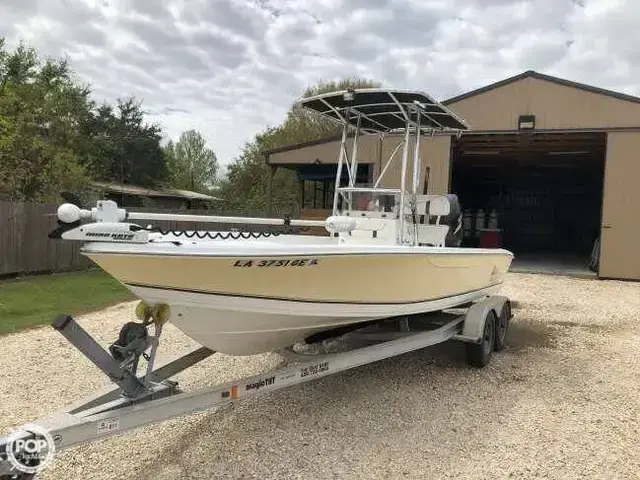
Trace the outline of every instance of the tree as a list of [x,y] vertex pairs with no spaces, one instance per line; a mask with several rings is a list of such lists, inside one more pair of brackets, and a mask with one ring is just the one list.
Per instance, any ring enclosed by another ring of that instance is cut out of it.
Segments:
[[145,124],[141,103],[132,98],[124,99],[118,98],[116,109],[107,104],[93,106],[91,114],[82,127],[85,140],[82,160],[95,179],[151,187],[157,186],[167,180],[168,172],[165,155],[161,145],[162,130],[157,124]]
[[83,121],[88,111],[89,89],[74,82],[67,62],[63,60],[39,59],[35,50],[20,43],[13,53],[4,50],[4,39],[0,41],[0,110],[0,196],[14,200],[33,200],[40,201],[53,200],[61,189],[82,190],[87,184],[88,178],[84,168],[79,161],[77,150],[80,140],[77,126]]
[[[265,132],[257,134],[254,140],[245,144],[240,155],[228,165],[226,177],[218,183],[219,188],[216,194],[224,200],[223,206],[227,211],[239,214],[254,214],[258,212],[266,212],[268,207],[269,169],[265,162],[263,152],[273,144],[273,137],[276,133],[276,128],[267,128]],[[274,207],[276,211],[294,209],[298,199],[297,179],[293,172],[281,169],[274,178],[273,188],[274,196]]]
[[194,130],[189,130],[181,134],[177,143],[170,142],[165,149],[169,173],[169,184],[174,187],[204,193],[209,193],[215,182],[218,166],[217,158],[214,152],[206,146],[206,142],[202,135]]
[[[337,122],[326,119],[295,104],[288,112],[285,120],[281,126],[274,130],[273,135],[270,141],[274,144],[273,148],[316,140],[341,134],[342,128]],[[303,93],[302,97],[306,98],[320,94],[349,89],[381,87],[381,84],[373,80],[356,78],[348,78],[338,81],[322,81],[308,87]]]
[[[254,137],[253,141],[246,143],[241,153],[228,167],[226,178],[219,182],[218,195],[225,200],[225,206],[228,211],[242,213],[266,212],[269,200],[268,195],[270,171],[265,162],[264,153],[267,150],[338,135],[342,129],[339,124],[320,117],[297,106],[293,106],[288,112],[282,124],[275,127],[268,127]],[[274,211],[295,211],[300,202],[300,191],[295,172],[280,168],[273,179],[272,204]],[[348,78],[338,81],[322,81],[307,88],[303,94],[304,98],[315,95],[352,88],[363,88],[380,87],[379,83],[368,79]]]
[[98,105],[90,98],[91,88],[76,81],[67,61],[39,57],[36,50],[21,43],[12,52],[6,51],[4,39],[0,36],[0,197],[23,201],[59,201],[59,190],[71,190],[81,195],[89,190],[89,181],[93,179],[152,186],[162,183],[167,177],[165,157],[160,144],[161,130],[159,126],[146,124],[141,104],[132,98],[118,101],[115,109],[107,104]]

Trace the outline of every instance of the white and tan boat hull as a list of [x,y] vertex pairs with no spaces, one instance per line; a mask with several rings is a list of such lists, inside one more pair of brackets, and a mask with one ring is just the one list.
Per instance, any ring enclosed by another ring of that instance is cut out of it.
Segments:
[[203,249],[187,254],[169,246],[159,248],[157,253],[127,251],[114,249],[110,244],[107,252],[95,245],[84,253],[143,300],[152,303],[165,303],[171,307],[171,322],[186,334],[208,348],[231,355],[247,355],[277,350],[301,340],[313,333],[354,323],[388,317],[450,308],[493,293],[499,288],[512,260],[511,253],[503,250],[415,247],[398,252],[396,248],[365,247],[358,251],[320,245],[308,246],[302,253],[282,245],[268,251],[262,242],[259,256],[254,254],[248,241],[245,248],[237,243],[235,249],[217,248],[215,253]]

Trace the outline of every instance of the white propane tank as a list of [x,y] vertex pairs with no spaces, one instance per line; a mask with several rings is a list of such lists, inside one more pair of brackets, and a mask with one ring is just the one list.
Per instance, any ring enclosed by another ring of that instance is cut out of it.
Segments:
[[491,211],[488,220],[488,228],[491,229],[497,229],[498,227],[498,216],[497,212],[494,207]]
[[479,209],[476,215],[476,224],[475,226],[476,230],[484,229],[485,227],[485,214],[483,210],[484,209]]

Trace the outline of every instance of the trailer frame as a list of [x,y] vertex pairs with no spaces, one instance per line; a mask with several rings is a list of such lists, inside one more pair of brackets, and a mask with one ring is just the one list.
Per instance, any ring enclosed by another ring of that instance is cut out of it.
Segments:
[[[156,331],[138,351],[133,371],[131,363],[107,351],[70,316],[64,315],[55,319],[52,326],[108,376],[114,384],[91,394],[49,416],[40,418],[32,424],[48,433],[54,444],[49,450],[58,451],[150,424],[161,422],[183,415],[226,405],[241,399],[274,391],[452,340],[467,343],[467,361],[474,367],[483,367],[490,361],[493,351],[502,350],[512,313],[510,300],[505,296],[491,295],[467,305],[445,311],[386,319],[377,324],[344,334],[340,338],[354,338],[375,343],[342,352],[308,355],[289,349],[279,352],[287,364],[272,370],[190,392],[183,391],[169,378],[216,353],[203,346],[154,369],[153,365],[163,324],[156,325]],[[45,465],[34,465],[31,469],[17,468],[15,462],[23,452],[16,450],[16,439],[36,439],[38,434],[24,428],[0,439],[0,479],[14,478],[23,480],[34,477]],[[148,363],[145,375],[137,376],[137,361],[142,354]],[[143,353],[150,348],[150,355]]]

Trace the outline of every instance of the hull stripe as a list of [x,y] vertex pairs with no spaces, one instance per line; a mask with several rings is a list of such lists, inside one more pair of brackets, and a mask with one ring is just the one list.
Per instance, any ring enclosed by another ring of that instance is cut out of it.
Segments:
[[200,290],[154,285],[124,282],[125,285],[135,288],[143,288],[181,292],[214,296],[220,296],[240,298],[247,298],[278,301],[285,301],[295,303],[335,304],[354,305],[400,305],[417,304],[441,300],[451,297],[466,295],[474,293],[500,285],[501,283],[488,284],[480,288],[462,292],[456,292],[450,295],[410,301],[386,302],[364,302],[336,300],[321,300],[301,299],[286,297],[266,296],[242,294],[235,294],[223,292],[216,292]]

